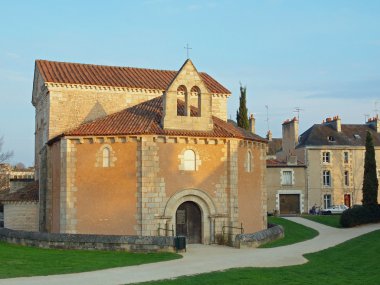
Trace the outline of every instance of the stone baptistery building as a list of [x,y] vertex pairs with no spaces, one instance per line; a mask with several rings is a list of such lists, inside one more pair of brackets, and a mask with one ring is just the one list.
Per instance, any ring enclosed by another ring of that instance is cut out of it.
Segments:
[[36,111],[35,156],[36,172],[39,182],[39,223],[40,231],[60,233],[135,235],[145,236],[170,235],[185,235],[190,243],[212,243],[222,231],[232,234],[241,232],[231,227],[243,227],[246,234],[266,229],[266,203],[265,170],[266,140],[251,132],[246,131],[227,121],[227,102],[230,92],[206,73],[198,72],[191,61],[187,60],[178,72],[174,71],[56,62],[36,60],[32,103]]

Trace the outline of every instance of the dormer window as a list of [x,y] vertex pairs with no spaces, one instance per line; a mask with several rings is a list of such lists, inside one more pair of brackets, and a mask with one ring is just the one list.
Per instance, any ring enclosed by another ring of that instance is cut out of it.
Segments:
[[333,136],[329,136],[327,137],[328,141],[329,142],[335,142],[335,138]]
[[360,139],[361,138],[359,134],[354,134],[354,138],[356,139]]

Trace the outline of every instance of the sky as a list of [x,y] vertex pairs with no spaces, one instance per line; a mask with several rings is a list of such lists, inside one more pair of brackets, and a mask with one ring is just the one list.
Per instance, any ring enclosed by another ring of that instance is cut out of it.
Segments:
[[107,1],[86,0],[78,1],[0,0],[0,135],[4,140],[3,151],[12,150],[14,154],[10,163],[21,162],[28,166],[34,165],[34,108],[31,103],[35,59],[174,70],[178,70],[186,59],[186,43],[191,47],[190,57],[199,71],[207,72],[233,93],[228,102],[228,113],[230,118],[235,119],[238,106],[240,84],[247,87],[247,108],[256,117],[256,132],[264,137],[269,127],[275,137],[280,137],[282,122],[297,115],[295,108],[300,107],[300,133],[327,117],[339,115],[344,123],[363,124],[366,115],[374,116],[380,107],[380,1],[321,0],[317,1],[308,0],[190,1],[173,0]]

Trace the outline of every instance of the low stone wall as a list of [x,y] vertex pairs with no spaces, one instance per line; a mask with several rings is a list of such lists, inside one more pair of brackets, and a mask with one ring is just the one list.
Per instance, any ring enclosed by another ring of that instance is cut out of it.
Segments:
[[94,250],[110,250],[119,251],[142,252],[155,252],[162,251],[171,252],[175,251],[174,244],[174,237],[146,236],[131,236],[109,235],[75,234],[46,233],[12,230],[5,228],[0,228],[0,240],[16,244],[32,246],[43,248],[75,249]]
[[254,248],[258,247],[263,244],[267,243],[271,241],[279,239],[283,237],[284,237],[284,230],[282,226],[278,225],[275,225],[267,229],[256,233],[250,234],[240,234],[236,236],[234,246],[238,248]]

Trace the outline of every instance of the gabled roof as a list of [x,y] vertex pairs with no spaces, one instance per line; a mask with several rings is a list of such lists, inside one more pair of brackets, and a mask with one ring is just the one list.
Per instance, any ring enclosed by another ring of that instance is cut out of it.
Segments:
[[[86,64],[61,62],[42,60],[36,60],[36,67],[40,72],[45,82],[50,83],[60,83],[86,85],[91,85],[115,87],[138,88],[160,90],[165,91],[175,77],[178,71],[125,67]],[[230,94],[231,92],[206,73],[200,72],[200,76],[208,89],[211,93],[222,94]]]
[[[297,148],[308,146],[365,146],[366,134],[368,130],[372,134],[373,140],[375,146],[380,146],[380,134],[368,125],[362,124],[341,124],[341,132],[337,132],[332,126],[323,124],[315,124],[301,135]],[[332,141],[328,139],[330,136]]]
[[[164,130],[161,125],[161,120],[163,113],[163,108],[162,95],[153,99],[144,102],[116,113],[107,116],[88,123],[83,124],[76,128],[68,131],[58,137],[51,140],[50,143],[63,136],[89,136],[100,135],[104,136],[113,135],[164,135],[181,136],[204,137],[227,138],[238,138],[256,141],[266,142],[266,140],[259,136],[224,121],[214,116],[212,118],[214,126],[212,131],[196,131],[179,129],[177,130]],[[177,100],[179,115],[184,115],[185,103],[181,100]],[[197,108],[191,106],[191,116],[196,116],[198,112]]]
[[38,180],[33,182],[29,183],[24,187],[12,192],[11,193],[9,189],[0,193],[0,202],[32,202],[39,201],[39,184]]

